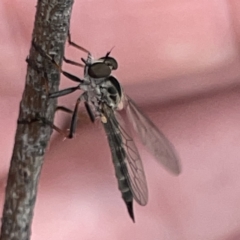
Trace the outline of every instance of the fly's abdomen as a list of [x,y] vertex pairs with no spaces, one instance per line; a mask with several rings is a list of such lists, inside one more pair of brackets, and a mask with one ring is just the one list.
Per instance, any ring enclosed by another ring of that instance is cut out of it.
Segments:
[[126,178],[125,173],[127,173],[127,167],[125,161],[126,155],[125,150],[123,147],[122,137],[119,130],[117,126],[113,125],[111,119],[108,119],[106,123],[103,123],[105,130],[107,134],[108,140],[112,155],[112,159],[114,164],[115,172],[118,182],[118,187],[122,194],[122,198],[123,198],[125,202],[129,202],[133,200],[133,196]]
[[108,141],[110,147],[115,170],[115,174],[117,178],[118,182],[118,187],[122,194],[122,197],[127,207],[129,215],[133,220],[134,222],[133,205],[133,194],[131,190],[130,189],[129,183],[127,178],[128,176],[128,172],[126,162],[126,158],[127,156],[124,148],[124,144],[123,141],[119,127],[119,125],[114,115],[113,110],[105,105],[103,105],[104,115],[106,121],[102,121],[105,131],[107,135]]
[[[133,200],[133,196],[126,178],[123,173],[123,168],[126,167],[124,162],[122,163],[121,163],[117,161],[113,161],[115,169],[115,174],[117,178],[118,182],[118,187],[122,194],[122,198],[123,198],[125,202],[131,202]],[[123,151],[125,150],[123,149],[122,149]]]

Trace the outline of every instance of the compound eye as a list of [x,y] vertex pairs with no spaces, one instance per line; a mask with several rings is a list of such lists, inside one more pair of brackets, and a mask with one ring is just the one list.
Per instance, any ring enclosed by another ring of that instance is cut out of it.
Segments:
[[118,64],[116,60],[114,58],[108,56],[104,57],[103,57],[98,60],[103,60],[106,65],[107,63],[107,65],[112,67],[113,70],[116,70],[118,68]]
[[98,78],[107,77],[111,74],[111,70],[109,66],[105,63],[101,62],[95,62],[97,63],[93,63],[90,67],[89,65],[88,71],[88,75],[93,78]]

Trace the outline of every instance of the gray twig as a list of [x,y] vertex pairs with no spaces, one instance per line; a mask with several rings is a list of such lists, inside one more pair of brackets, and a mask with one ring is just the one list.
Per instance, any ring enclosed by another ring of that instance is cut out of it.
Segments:
[[[20,109],[14,147],[8,177],[2,221],[0,240],[26,240],[30,239],[31,227],[39,177],[44,158],[44,154],[46,150],[52,131],[52,129],[48,122],[53,122],[56,105],[56,100],[48,98],[48,93],[53,92],[58,90],[60,74],[58,70],[52,63],[45,58],[32,46],[30,50],[30,54],[28,58],[28,64],[25,88],[20,105]],[[54,59],[61,65],[64,50],[64,46],[69,28],[69,21],[72,8],[73,0],[38,0],[33,36],[34,43],[42,48],[48,55],[54,55]],[[39,121],[43,119],[47,121]]]

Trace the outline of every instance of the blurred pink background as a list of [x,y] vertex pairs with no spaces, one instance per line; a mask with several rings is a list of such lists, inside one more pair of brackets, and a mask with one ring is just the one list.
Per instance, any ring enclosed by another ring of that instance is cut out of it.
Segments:
[[[122,84],[125,90],[174,144],[181,158],[182,164],[182,174],[178,177],[172,176],[156,163],[152,157],[140,146],[149,189],[149,201],[147,207],[134,206],[136,224],[132,223],[118,189],[107,141],[101,123],[91,124],[84,112],[80,114],[76,137],[72,140],[62,141],[61,135],[53,134],[42,172],[32,228],[32,239],[84,240],[107,239],[126,240],[240,240],[240,61],[239,57],[240,19],[240,4],[238,0],[191,0],[154,0],[150,1],[132,0],[110,1],[105,0],[91,1],[75,1],[71,23],[71,31],[73,40],[91,51],[96,57],[101,57],[115,45],[111,55],[118,60],[119,66],[116,76]],[[35,12],[36,1],[20,0],[1,0],[0,5],[0,57],[1,79],[0,83],[1,135],[0,141],[1,207],[4,199],[4,190],[12,151],[20,100],[25,82],[26,68],[25,60],[29,51]],[[68,127],[70,117],[63,113],[57,113],[56,124],[64,128]],[[70,96],[59,99],[59,103],[72,108],[80,91]],[[68,46],[65,53],[68,58],[78,60],[86,55]],[[82,69],[65,65],[63,68],[82,77]],[[73,82],[62,78],[61,88],[75,86]]]

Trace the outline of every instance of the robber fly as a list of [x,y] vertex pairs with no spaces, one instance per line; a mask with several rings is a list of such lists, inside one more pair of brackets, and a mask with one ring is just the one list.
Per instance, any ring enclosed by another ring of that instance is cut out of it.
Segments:
[[132,137],[131,130],[134,129],[143,144],[155,158],[159,162],[168,170],[176,175],[180,173],[180,163],[173,146],[161,132],[157,128],[145,114],[144,115],[131,98],[124,93],[123,89],[116,78],[112,74],[118,67],[117,61],[111,57],[109,52],[103,57],[98,59],[94,59],[90,52],[76,44],[72,42],[69,35],[69,44],[87,53],[88,55],[86,60],[82,58],[83,64],[72,61],[64,58],[65,62],[75,65],[84,67],[84,77],[81,79],[67,72],[63,71],[59,65],[55,61],[53,57],[48,56],[51,60],[65,76],[74,81],[80,83],[75,87],[69,88],[49,94],[50,99],[66,95],[80,89],[83,92],[77,100],[72,116],[70,131],[68,137],[72,138],[76,128],[78,107],[80,102],[83,101],[91,121],[94,122],[96,118],[100,119],[105,130],[110,148],[115,169],[115,173],[118,181],[118,187],[122,194],[122,197],[127,207],[129,215],[134,222],[133,203],[133,199],[139,204],[143,206],[147,204],[148,198],[148,190],[144,171],[140,155]]

